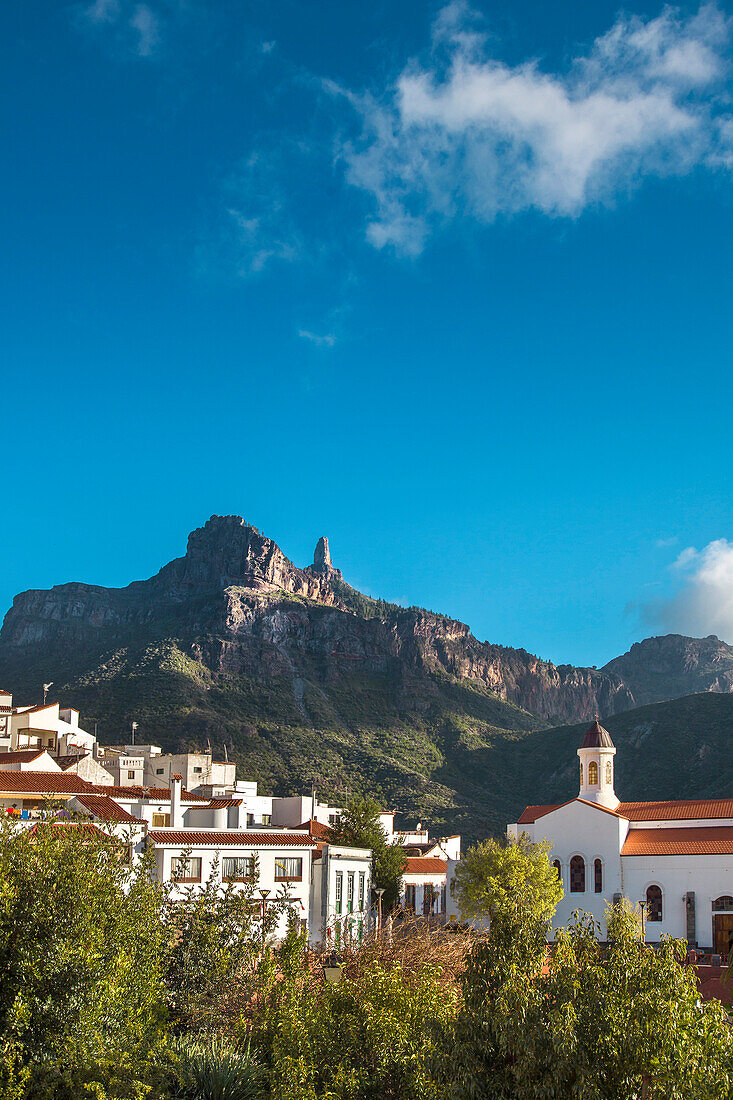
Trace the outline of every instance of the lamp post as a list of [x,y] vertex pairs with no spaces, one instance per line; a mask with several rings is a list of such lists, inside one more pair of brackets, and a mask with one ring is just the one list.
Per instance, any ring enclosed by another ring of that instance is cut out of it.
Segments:
[[385,889],[383,888],[377,888],[375,892],[377,893],[378,899],[378,935],[382,936],[381,935],[382,927],[382,900]]
[[646,904],[644,900],[641,900],[638,902],[640,910],[641,930],[641,942],[645,944],[645,912]]
[[336,952],[332,952],[326,956],[322,965],[325,981],[331,984],[338,984],[341,979],[343,971],[343,963],[341,958]]
[[262,948],[264,952],[266,936],[265,924],[267,899],[271,891],[268,889],[260,889],[259,892],[262,899]]

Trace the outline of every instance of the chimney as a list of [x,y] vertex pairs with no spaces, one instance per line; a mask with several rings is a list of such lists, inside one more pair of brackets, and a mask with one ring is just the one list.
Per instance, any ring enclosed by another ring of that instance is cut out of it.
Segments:
[[170,822],[170,828],[183,829],[182,792],[182,776],[178,774],[171,775],[170,792],[171,799]]

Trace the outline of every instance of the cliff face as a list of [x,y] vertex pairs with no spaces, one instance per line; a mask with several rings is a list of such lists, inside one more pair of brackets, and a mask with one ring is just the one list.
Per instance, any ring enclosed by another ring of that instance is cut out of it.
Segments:
[[214,675],[243,675],[263,679],[275,675],[306,675],[327,683],[357,669],[372,674],[439,675],[473,683],[547,721],[580,721],[599,711],[608,715],[635,705],[617,674],[546,663],[524,651],[479,642],[462,623],[418,609],[407,610],[368,599],[346,585],[332,563],[327,538],[318,541],[313,565],[299,570],[275,543],[237,516],[214,517],[189,536],[186,554],[164,566],[156,576],[117,590],[75,583],[17,595],[0,632],[0,668],[33,661],[34,653],[46,666],[56,651],[77,645],[86,654],[143,639],[173,636]]
[[706,692],[733,693],[733,647],[714,636],[699,639],[676,635],[649,638],[634,644],[628,652],[609,662],[601,671],[622,678],[632,692],[638,706],[676,698],[685,695]]

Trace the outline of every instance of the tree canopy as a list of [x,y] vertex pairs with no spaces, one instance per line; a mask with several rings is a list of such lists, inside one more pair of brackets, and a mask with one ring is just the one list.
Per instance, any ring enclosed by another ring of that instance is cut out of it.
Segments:
[[546,843],[534,844],[522,833],[517,841],[486,840],[467,851],[456,868],[454,879],[454,890],[459,909],[464,919],[501,916],[506,922],[511,920],[521,926],[520,914],[529,914],[544,922],[550,919],[563,893],[562,886],[556,871],[550,864],[547,857],[548,847]]

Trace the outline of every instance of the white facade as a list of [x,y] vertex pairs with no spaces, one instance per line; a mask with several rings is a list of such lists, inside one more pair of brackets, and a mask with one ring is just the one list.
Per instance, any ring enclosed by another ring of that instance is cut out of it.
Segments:
[[79,727],[79,712],[71,707],[62,708],[57,702],[36,706],[14,707],[10,719],[10,751],[16,751],[28,748],[47,748],[53,755],[70,755],[74,753],[93,752],[96,743],[94,735],[88,733]]
[[619,802],[614,790],[613,761],[615,750],[606,731],[596,722],[587,733],[578,752],[581,764],[580,796],[564,805],[527,807],[518,822],[508,827],[508,835],[515,839],[524,832],[534,841],[549,841],[549,859],[557,866],[564,892],[553,921],[554,928],[567,924],[576,908],[592,914],[605,933],[604,914],[607,905],[624,897],[643,911],[646,941],[658,943],[664,934],[688,940],[691,944],[725,954],[733,940],[733,920],[722,915],[733,912],[733,800],[705,800],[682,802]]
[[371,850],[325,843],[314,853],[309,930],[309,943],[330,945],[337,949],[346,943],[359,943],[369,928],[372,917],[371,908]]

